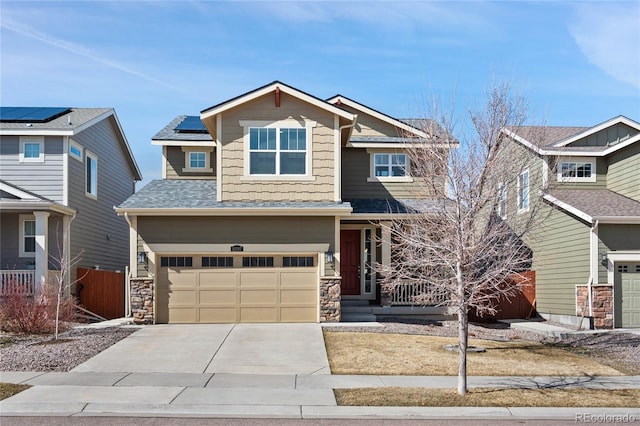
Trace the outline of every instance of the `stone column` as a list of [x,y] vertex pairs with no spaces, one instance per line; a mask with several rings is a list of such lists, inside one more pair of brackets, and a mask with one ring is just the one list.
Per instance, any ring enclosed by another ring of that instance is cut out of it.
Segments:
[[152,324],[155,322],[154,303],[154,279],[149,277],[143,278],[130,278],[131,304],[131,312],[133,316],[133,321],[137,324]]
[[339,322],[341,318],[341,307],[340,303],[341,297],[341,290],[340,286],[341,282],[341,277],[336,276],[320,277],[320,322]]

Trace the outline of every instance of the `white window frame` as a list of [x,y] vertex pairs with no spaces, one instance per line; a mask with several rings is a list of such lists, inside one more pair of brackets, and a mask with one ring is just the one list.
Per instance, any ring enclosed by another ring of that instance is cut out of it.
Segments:
[[[70,157],[82,162],[84,161],[84,157],[83,156],[84,150],[83,146],[79,144],[74,141],[70,141],[69,143],[69,147],[68,151]],[[79,154],[77,154],[73,151],[74,149],[79,151]]]
[[[182,150],[185,155],[185,166],[182,170],[183,172],[200,173],[213,173],[213,169],[210,162],[211,154],[214,148],[212,147],[184,147],[183,145]],[[205,167],[197,167],[195,168],[191,167],[191,153],[204,153],[205,157]]]
[[[370,173],[367,179],[368,182],[413,182],[413,179],[410,175],[410,161],[408,156],[405,152],[393,151],[371,151],[367,151],[370,155]],[[401,155],[405,157],[405,164],[404,168],[405,172],[405,176],[375,176],[375,158],[380,155],[385,155],[389,157],[389,168],[392,168],[391,160],[391,156],[396,155]]]
[[[557,182],[596,182],[596,159],[593,157],[569,157],[559,159],[557,167]],[[591,175],[588,177],[567,176],[563,176],[562,168],[564,164],[576,164],[576,168],[582,164],[589,164],[591,168]]]
[[[24,215],[20,214],[19,217],[19,257],[24,258],[24,257],[31,258],[35,258],[35,248],[33,252],[25,252],[25,237],[33,237],[35,242],[36,235],[35,232],[35,222],[36,220],[34,215]],[[33,236],[29,235],[25,235],[25,222],[29,221],[34,222],[34,232]]]
[[[86,160],[84,170],[85,168],[85,195],[90,198],[97,199],[98,195],[98,184],[99,180],[98,175],[98,156],[88,150],[85,150],[85,156]],[[87,168],[91,162],[95,162],[95,193],[88,188],[89,179],[88,174]]]
[[498,195],[497,212],[498,216],[502,218],[502,219],[506,219],[507,215],[507,186],[505,182],[501,182],[498,186]]
[[[44,136],[19,136],[20,143],[19,162],[24,163],[31,162],[42,163],[45,161],[44,146]],[[25,146],[28,144],[35,144],[39,145],[39,157],[25,157]]]
[[[244,171],[241,180],[249,181],[253,180],[266,181],[316,181],[312,173],[313,157],[313,130],[317,125],[316,121],[305,119],[296,120],[291,118],[277,121],[245,120],[239,120],[240,126],[244,128]],[[276,128],[276,174],[250,174],[250,155],[252,151],[250,148],[250,128]],[[283,152],[294,152],[280,149],[280,129],[300,129],[302,128],[306,129],[305,152],[305,174],[280,174],[280,154]]]
[[[529,169],[525,169],[518,175],[517,182],[517,209],[518,213],[525,212],[529,210],[530,202],[530,191],[531,183],[530,181],[531,177]],[[522,178],[525,174],[527,176],[526,197],[524,201],[522,197],[524,193],[521,184]]]

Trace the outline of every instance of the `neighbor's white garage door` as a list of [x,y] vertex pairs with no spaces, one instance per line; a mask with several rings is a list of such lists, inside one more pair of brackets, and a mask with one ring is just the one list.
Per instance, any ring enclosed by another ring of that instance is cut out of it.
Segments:
[[640,264],[632,264],[623,269],[625,272],[620,271],[621,295],[622,301],[619,306],[621,310],[620,316],[621,322],[620,326],[624,328],[640,328]]
[[232,257],[210,256],[198,256],[164,256],[158,258],[157,319],[158,323],[226,323],[249,322],[318,322],[318,271],[315,256],[238,256]]

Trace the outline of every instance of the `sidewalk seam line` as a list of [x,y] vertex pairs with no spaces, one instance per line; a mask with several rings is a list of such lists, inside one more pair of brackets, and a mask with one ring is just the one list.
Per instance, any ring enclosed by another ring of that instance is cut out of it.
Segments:
[[116,385],[127,377],[133,374],[134,373],[128,372],[130,373],[127,373],[122,377],[112,384],[111,387],[115,387]]
[[187,387],[183,387],[181,391],[176,394],[176,396],[175,396],[169,401],[167,405],[170,406],[176,399],[179,396],[187,389]]
[[203,372],[201,373],[206,373],[209,367],[215,358],[215,357],[219,351],[221,349],[231,333],[235,328],[237,324],[233,324],[229,331],[222,341],[217,349],[214,353],[210,360],[207,364]]

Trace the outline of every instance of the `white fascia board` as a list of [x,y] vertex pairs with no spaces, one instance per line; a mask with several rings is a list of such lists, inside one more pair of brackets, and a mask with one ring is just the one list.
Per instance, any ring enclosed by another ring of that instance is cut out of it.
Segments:
[[319,209],[299,208],[266,208],[188,208],[184,209],[156,208],[139,208],[135,209],[121,208],[114,208],[115,212],[119,215],[127,214],[139,216],[338,216],[352,213],[352,208],[350,207]]
[[543,198],[564,210],[582,219],[591,224],[595,223],[594,222],[594,218],[571,205],[564,202],[554,197],[549,194],[544,194]]
[[419,213],[415,214],[405,213],[400,214],[392,213],[381,214],[371,213],[355,213],[345,217],[341,217],[341,220],[352,221],[388,221],[415,218],[416,215],[421,216],[427,215],[435,217],[438,214],[434,213],[429,214],[423,213]]
[[596,133],[609,127],[616,124],[622,123],[634,128],[640,130],[640,124],[623,116],[618,116],[602,123],[596,126],[590,128],[580,133],[553,145],[556,147],[563,147],[570,144],[575,141],[590,135]]
[[603,216],[601,217],[594,217],[594,220],[596,220],[601,224],[640,224],[640,216]]
[[391,124],[396,127],[421,137],[428,138],[427,134],[421,130],[413,127],[403,122],[388,116],[359,103],[339,95],[328,100],[329,103],[335,103],[339,100],[343,104],[359,110],[384,122]]
[[541,148],[522,137],[518,135],[510,130],[504,128],[500,131],[515,141],[521,144],[539,154],[544,155],[544,154]]
[[356,148],[380,148],[391,149],[395,148],[400,150],[405,149],[422,148],[426,147],[435,148],[457,148],[459,144],[453,144],[445,143],[447,144],[433,143],[408,143],[386,142],[348,142],[345,147]]
[[604,157],[612,153],[629,146],[639,141],[640,141],[640,133],[625,141],[611,146],[602,151],[596,152],[575,151],[559,150],[547,149],[542,151],[544,154],[560,156],[568,156],[591,157]]
[[22,211],[26,210],[43,211],[51,211],[67,215],[72,216],[76,213],[76,210],[59,204],[45,201],[39,201],[36,200],[32,201],[3,202],[0,202],[0,210],[5,211]]
[[152,145],[161,146],[178,146],[199,147],[216,147],[216,141],[193,141],[171,140],[152,140],[151,143]]
[[3,182],[0,182],[0,190],[1,190],[21,199],[32,200],[39,200],[41,199],[27,192],[26,192],[7,184]]
[[0,129],[0,136],[74,136],[74,131],[70,129],[68,130],[52,130],[40,129],[26,128],[22,129]]
[[251,92],[234,100],[222,104],[215,108],[201,112],[200,116],[201,120],[214,116],[220,113],[238,106],[270,93],[274,91],[277,87],[283,92],[325,110],[349,120],[353,121],[353,114],[336,107],[327,102],[317,99],[290,87],[280,82],[275,82],[259,90]]

